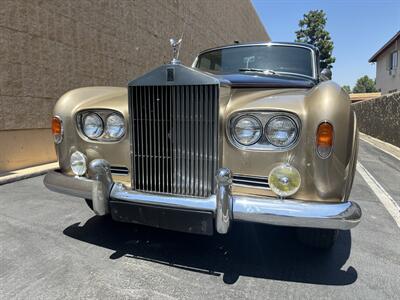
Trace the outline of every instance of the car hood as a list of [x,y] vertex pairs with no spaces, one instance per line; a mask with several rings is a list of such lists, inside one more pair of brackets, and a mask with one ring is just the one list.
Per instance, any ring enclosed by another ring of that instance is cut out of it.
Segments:
[[237,88],[243,87],[244,88],[248,87],[267,88],[311,88],[316,85],[316,81],[312,79],[308,79],[294,76],[278,75],[239,74],[227,74],[219,75],[209,74],[218,79],[221,83]]

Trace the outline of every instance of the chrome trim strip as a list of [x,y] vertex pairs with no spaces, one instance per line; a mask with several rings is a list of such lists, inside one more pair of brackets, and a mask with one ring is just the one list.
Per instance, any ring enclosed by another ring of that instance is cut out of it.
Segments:
[[128,175],[129,173],[129,169],[127,167],[123,166],[122,167],[120,166],[110,166],[111,173],[117,175]]
[[258,42],[254,43],[251,43],[235,44],[220,46],[215,47],[203,50],[198,55],[213,51],[223,49],[252,46],[280,46],[297,47],[306,48],[315,51],[316,49],[315,47],[309,44],[288,42]]
[[254,189],[265,190],[270,190],[272,189],[268,186],[270,185],[261,186],[263,185],[254,185],[250,183],[251,184],[241,183],[236,182],[238,181],[233,181],[233,186],[237,187],[241,187]]
[[250,185],[248,186],[256,185],[268,187],[268,182],[263,182],[257,181],[250,179],[238,179],[234,177],[233,179],[233,183],[239,185]]
[[256,182],[268,184],[268,177],[264,176],[245,175],[243,175],[245,174],[234,174],[233,176],[233,180],[246,181],[252,182]]
[[234,174],[232,182],[234,186],[241,186],[249,188],[265,189],[270,190],[269,182],[268,181],[268,177],[255,176],[247,175]]

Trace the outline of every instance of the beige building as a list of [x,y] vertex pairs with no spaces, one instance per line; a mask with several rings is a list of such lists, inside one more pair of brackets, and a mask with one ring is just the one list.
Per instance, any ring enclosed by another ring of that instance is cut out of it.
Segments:
[[168,62],[172,55],[168,38],[184,35],[180,58],[185,64],[190,64],[200,50],[218,45],[231,43],[236,40],[245,42],[254,41],[270,41],[269,37],[249,0],[165,0],[105,1],[79,0],[70,1],[60,0],[45,1],[33,0],[4,0],[0,6],[0,173],[56,160],[49,127],[53,108],[57,99],[64,93],[72,89],[85,86],[125,86],[129,80],[161,64]]
[[400,54],[400,31],[398,31],[392,38],[369,59],[369,63],[376,62],[376,85],[377,89],[381,91],[382,94],[391,93],[398,91],[400,91],[400,68],[399,64]]

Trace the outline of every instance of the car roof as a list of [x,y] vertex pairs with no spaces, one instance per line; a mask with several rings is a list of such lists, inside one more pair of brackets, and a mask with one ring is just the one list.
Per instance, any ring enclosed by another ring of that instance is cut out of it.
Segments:
[[199,55],[200,55],[207,52],[223,49],[230,48],[254,46],[261,46],[265,45],[266,46],[275,45],[301,47],[309,48],[311,50],[318,52],[318,48],[310,44],[305,43],[293,42],[254,42],[252,43],[238,43],[220,46],[207,49],[200,52]]

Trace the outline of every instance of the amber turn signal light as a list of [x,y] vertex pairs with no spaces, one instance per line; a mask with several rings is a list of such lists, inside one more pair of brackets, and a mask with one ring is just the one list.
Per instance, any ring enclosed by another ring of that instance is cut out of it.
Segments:
[[331,153],[333,144],[334,132],[333,125],[327,122],[322,122],[318,127],[316,135],[316,141],[317,151],[320,157],[323,158],[328,158]]
[[52,118],[52,122],[51,126],[52,132],[54,138],[54,142],[57,144],[61,143],[61,142],[63,138],[63,126],[62,122],[60,118],[55,116],[55,117]]

